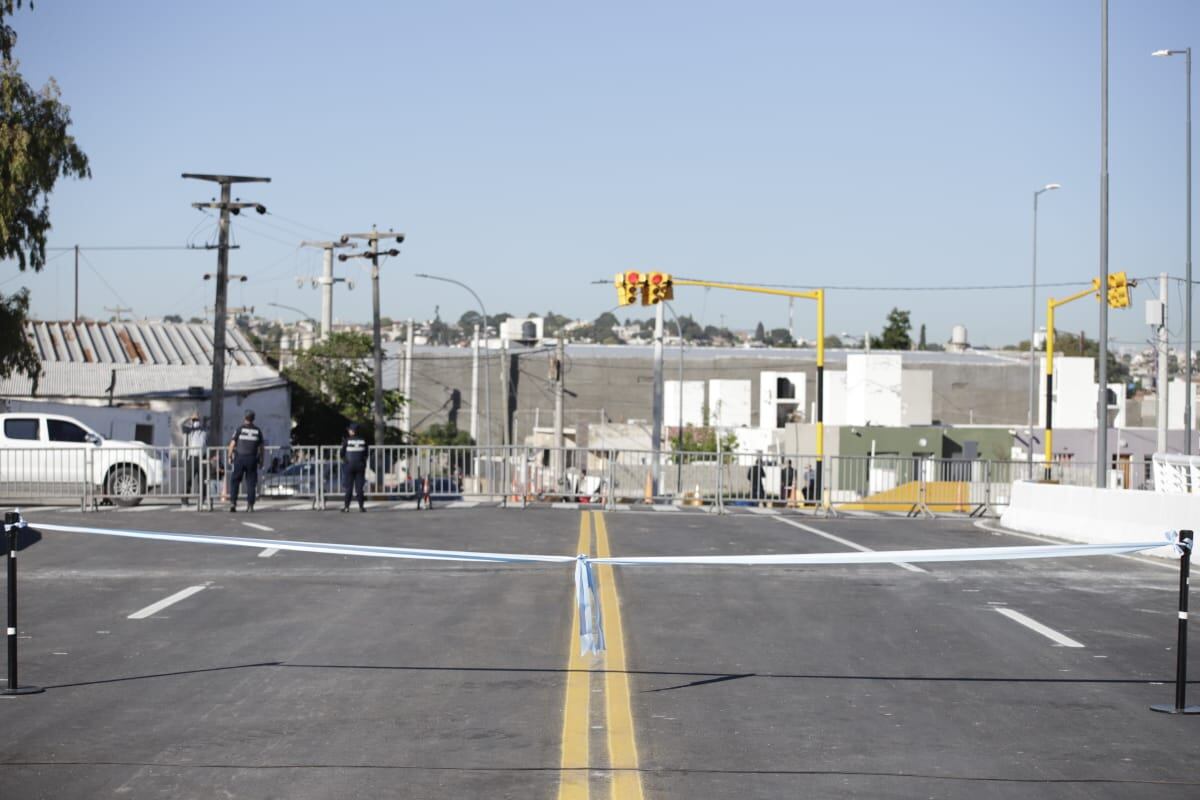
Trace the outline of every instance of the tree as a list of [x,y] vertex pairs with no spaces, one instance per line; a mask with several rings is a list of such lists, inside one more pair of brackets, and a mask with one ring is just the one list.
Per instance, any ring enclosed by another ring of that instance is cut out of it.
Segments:
[[771,330],[767,335],[767,342],[773,347],[795,347],[796,343],[788,329],[784,328],[777,328]]
[[837,335],[828,335],[825,337],[824,344],[825,348],[835,349],[839,349],[844,346],[842,340]]
[[[677,428],[671,436],[671,446],[673,452],[694,453],[717,453],[717,440],[715,428],[707,427],[698,428],[688,425],[680,432]],[[733,433],[727,433],[720,438],[721,449],[723,453],[731,453],[737,449],[737,436]]]
[[927,349],[926,336],[926,325],[922,323],[919,330],[919,337],[917,349],[923,351]]
[[880,337],[871,337],[871,347],[888,350],[911,350],[912,342],[909,333],[911,331],[910,312],[894,307],[888,315],[885,326]]
[[[339,439],[349,422],[355,422],[378,443],[400,442],[404,432],[389,427],[380,438],[373,429],[373,396],[372,337],[364,333],[334,332],[326,340],[299,354],[295,365],[284,371],[284,375],[293,385],[294,438],[298,444],[325,444]],[[405,400],[399,391],[384,391],[383,408],[385,420],[396,416]]]
[[617,317],[610,312],[603,312],[592,324],[592,338],[595,342],[605,344],[619,344],[622,342],[615,333],[613,329],[619,325],[619,321]]
[[765,330],[763,323],[761,321],[757,323],[754,335],[754,341],[760,342],[764,342],[766,337]]
[[469,446],[475,443],[468,433],[460,430],[452,423],[434,424],[416,434],[415,439],[418,444],[432,446]]
[[[69,108],[60,101],[61,93],[53,78],[38,91],[25,81],[12,54],[18,37],[7,21],[23,4],[23,0],[0,0],[0,259],[17,259],[19,269],[40,271],[45,264],[46,235],[50,228],[48,197],[60,177],[88,178],[91,174],[87,158],[70,133]],[[23,331],[29,308],[29,293],[23,289],[7,297],[0,296],[0,377],[8,377],[15,371],[32,377],[36,383],[41,365]]]

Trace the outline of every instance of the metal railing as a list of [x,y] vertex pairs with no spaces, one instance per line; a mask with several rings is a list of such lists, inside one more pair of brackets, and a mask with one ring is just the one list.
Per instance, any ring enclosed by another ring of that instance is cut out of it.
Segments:
[[[767,507],[786,512],[890,511],[912,513],[990,513],[1008,504],[1013,481],[1032,480],[1086,486],[1094,484],[1094,464],[1069,461],[1042,463],[895,456],[831,456],[818,463],[813,454],[765,454],[742,452],[680,452],[601,448],[500,447],[388,445],[370,448],[363,488],[367,501],[406,509],[427,492],[433,502],[471,501],[518,507],[562,502],[597,504],[607,508],[637,504],[704,506],[714,509]],[[0,449],[0,502],[75,505],[85,509],[107,504],[172,503],[211,509],[230,502],[232,467],[225,448],[145,447],[78,446]],[[258,500],[295,509],[321,509],[345,503],[346,477],[338,446],[269,446],[256,473]],[[1182,476],[1174,483],[1191,488],[1200,466],[1163,465],[1152,484],[1145,464],[1123,462],[1110,471],[1110,485],[1136,490],[1165,485],[1169,469]],[[244,504],[248,480],[243,478],[240,494]]]

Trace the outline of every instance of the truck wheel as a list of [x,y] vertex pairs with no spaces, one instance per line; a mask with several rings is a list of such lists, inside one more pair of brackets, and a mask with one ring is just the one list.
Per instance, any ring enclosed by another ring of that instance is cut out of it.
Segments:
[[117,505],[128,507],[136,506],[142,501],[146,486],[146,479],[142,470],[134,465],[116,465],[110,469],[105,484],[105,493],[110,496]]

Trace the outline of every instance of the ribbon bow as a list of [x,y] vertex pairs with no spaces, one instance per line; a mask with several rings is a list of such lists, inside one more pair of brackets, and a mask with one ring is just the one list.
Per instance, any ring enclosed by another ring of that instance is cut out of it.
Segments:
[[579,554],[576,559],[575,578],[575,588],[579,625],[580,656],[597,655],[603,652],[605,648],[602,613],[599,594],[591,561],[586,554]]

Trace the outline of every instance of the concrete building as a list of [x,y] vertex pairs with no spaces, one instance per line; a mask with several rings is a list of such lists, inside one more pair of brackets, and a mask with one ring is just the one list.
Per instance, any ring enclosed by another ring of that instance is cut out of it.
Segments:
[[[900,393],[889,390],[894,400],[890,418],[902,425],[1024,425],[1028,398],[1028,360],[1019,353],[969,350],[961,353],[910,351],[901,354],[873,351],[869,358],[900,358]],[[566,424],[573,426],[650,419],[653,348],[648,346],[568,344],[566,350]],[[815,350],[795,348],[735,349],[686,346],[682,351],[686,424],[699,424],[695,383],[716,380],[749,381],[749,426],[762,425],[763,408],[778,409],[769,392],[764,406],[764,374],[788,375],[799,394],[803,375],[804,419],[813,420],[815,376]],[[552,418],[554,403],[553,386],[547,378],[551,353],[544,348],[515,345],[509,351],[512,357],[504,372],[504,357],[495,346],[480,355],[480,440],[484,440],[484,379],[490,372],[491,385],[493,442],[501,442],[501,423],[507,413],[515,430],[526,432]],[[453,408],[459,427],[467,430],[470,412],[471,349],[417,346],[414,353],[412,418],[422,426],[446,422]],[[828,425],[849,424],[845,409],[850,400],[846,379],[850,360],[869,357],[860,351],[828,350],[826,354],[825,418]],[[403,343],[386,343],[385,386],[399,389],[403,372]],[[670,347],[665,354],[666,384],[679,378],[680,350]],[[673,423],[678,415],[678,394],[665,396],[665,419]],[[713,397],[699,401],[713,415]],[[456,390],[462,401],[460,407],[449,402]]]
[[[156,322],[69,322],[29,321],[24,329],[37,354],[43,373],[35,388],[33,380],[18,374],[0,380],[0,404],[15,410],[37,410],[68,414],[78,408],[77,418],[112,438],[136,439],[158,446],[182,443],[179,423],[194,410],[208,417],[212,368],[212,326],[199,324]],[[236,326],[227,327],[225,429],[220,437],[210,435],[210,442],[227,441],[246,409],[253,409],[269,444],[289,444],[291,428],[290,390],[285,379],[262,358]]]

